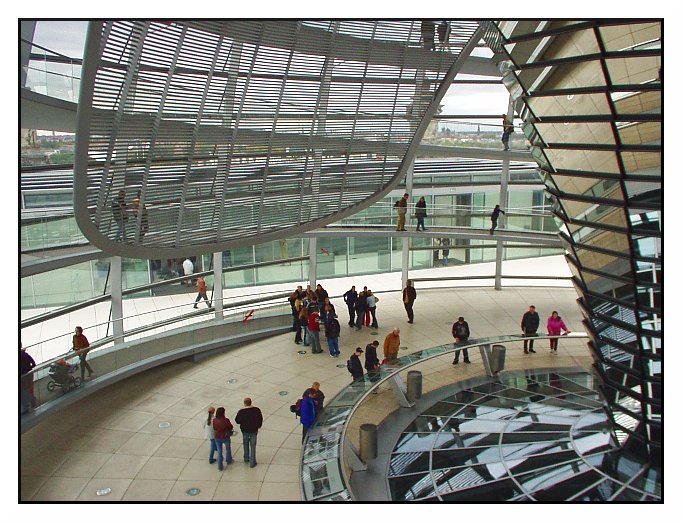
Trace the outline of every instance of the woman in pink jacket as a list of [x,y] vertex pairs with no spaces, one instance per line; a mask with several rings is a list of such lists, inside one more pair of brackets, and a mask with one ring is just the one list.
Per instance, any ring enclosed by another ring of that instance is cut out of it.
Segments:
[[[558,314],[557,311],[553,311],[551,315],[548,320],[547,326],[548,334],[553,336],[556,335],[561,335],[561,331],[564,330],[566,334],[570,333],[565,324],[561,318]],[[556,352],[558,345],[558,339],[556,338],[554,339],[550,339],[550,354],[552,351]]]

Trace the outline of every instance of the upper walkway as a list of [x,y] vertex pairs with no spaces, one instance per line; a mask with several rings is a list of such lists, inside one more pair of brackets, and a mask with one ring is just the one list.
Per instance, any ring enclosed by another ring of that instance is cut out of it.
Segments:
[[[549,248],[561,248],[562,244],[556,233],[533,231],[524,231],[499,228],[491,235],[488,229],[465,227],[431,227],[424,232],[417,231],[410,227],[407,231],[398,231],[391,225],[353,226],[339,225],[335,224],[319,229],[304,233],[301,237],[403,237],[418,238],[431,237],[439,239],[447,238],[452,240],[459,239],[469,239],[502,242],[513,242]],[[107,258],[112,255],[90,245],[76,245],[78,246],[60,248],[21,254],[21,278],[91,260]],[[450,248],[457,248],[453,240]]]

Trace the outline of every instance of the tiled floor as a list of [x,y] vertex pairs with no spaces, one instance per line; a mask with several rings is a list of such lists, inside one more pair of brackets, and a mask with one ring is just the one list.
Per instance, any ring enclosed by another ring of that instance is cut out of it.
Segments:
[[[320,381],[328,400],[350,381],[345,366],[340,368],[355,346],[363,346],[374,338],[369,328],[358,332],[348,327],[345,308],[342,302],[336,303],[343,329],[340,341],[342,357],[334,360],[325,353],[299,355],[291,333],[231,350],[197,363],[179,361],[122,381],[65,409],[21,437],[21,500],[145,500],[149,501],[180,500],[243,500],[300,501],[299,466],[302,427],[288,408],[314,380]],[[379,341],[395,326],[401,327],[401,344],[409,348],[400,355],[450,341],[451,323],[462,314],[470,324],[473,338],[518,333],[520,320],[529,303],[536,305],[544,325],[551,310],[558,310],[571,330],[580,331],[582,327],[574,289],[557,288],[509,288],[498,292],[488,289],[433,290],[420,292],[415,305],[415,324],[407,324],[399,292],[383,295],[378,305]],[[204,439],[202,425],[208,405],[224,406],[231,420],[247,395],[263,410],[264,425],[258,436],[258,466],[251,469],[244,462],[240,435],[232,441],[234,463],[221,472],[207,462],[208,444]],[[544,341],[537,341],[542,349],[530,357],[508,352],[509,367],[536,366],[588,366],[590,361],[586,345],[565,341],[556,356],[548,355]],[[449,366],[431,374],[429,387],[472,376],[481,368]],[[99,488],[111,488],[110,495],[99,497],[95,494]],[[200,488],[200,493],[192,498],[185,493],[189,488]],[[170,421],[170,428],[159,428],[159,422]]]

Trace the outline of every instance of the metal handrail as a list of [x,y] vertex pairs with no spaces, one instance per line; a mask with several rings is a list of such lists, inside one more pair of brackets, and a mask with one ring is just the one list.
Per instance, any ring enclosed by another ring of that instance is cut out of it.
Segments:
[[[438,278],[411,278],[410,280],[414,282],[439,281],[454,280],[470,280],[493,279],[497,276],[494,275],[470,276],[442,277]],[[536,276],[530,275],[526,276],[522,275],[501,275],[501,279],[527,279],[550,280],[572,280],[574,276]],[[439,250],[443,248],[439,246]]]
[[[111,294],[104,294],[99,296],[77,303],[35,316],[20,323],[21,328],[27,327],[85,308],[111,299]],[[129,295],[193,279],[202,276],[213,275],[213,271],[209,270],[155,282],[123,290],[121,296]],[[232,267],[223,268],[222,273],[226,273],[243,270],[263,267],[286,263],[309,260],[309,256],[299,256],[280,260],[276,260]]]
[[[76,351],[70,350],[38,364],[29,372],[23,375],[31,374],[48,367],[53,363],[61,359],[72,358],[82,352],[89,351],[109,344],[115,340],[141,333],[174,323],[214,312],[214,306],[186,314],[169,318],[150,324],[128,330],[121,335],[110,335],[92,342],[87,349]],[[224,309],[224,313],[229,312],[228,318],[240,314],[243,308],[261,302],[266,304],[259,310],[266,310],[284,304],[279,302],[268,303],[273,299],[269,297],[261,300],[255,299],[235,303],[228,309]],[[91,325],[87,325],[84,329],[91,329],[114,323],[115,321],[136,318],[144,315],[189,306],[195,303],[187,303],[141,313],[117,319]],[[71,335],[71,331],[25,347],[28,349],[39,344]],[[288,297],[290,291],[283,295]]]
[[[337,495],[345,490],[354,501],[353,494],[349,487],[350,479],[343,464],[346,459],[344,443],[351,419],[356,411],[369,395],[382,384],[399,373],[431,359],[445,355],[451,354],[456,350],[465,348],[470,349],[486,345],[497,344],[503,344],[522,341],[526,339],[523,335],[509,335],[470,340],[466,342],[454,344],[450,343],[426,349],[407,355],[381,367],[387,373],[377,380],[376,374],[372,376],[373,380],[369,381],[366,373],[362,380],[355,381],[343,388],[329,401],[325,405],[325,412],[329,412],[334,406],[335,401],[347,400],[347,393],[350,388],[362,386],[364,393],[358,396],[350,410],[345,413],[343,423],[339,423],[339,418],[335,417],[335,423],[342,426],[340,437],[335,441],[338,447],[337,460],[343,482],[344,490],[331,492],[328,496]],[[531,339],[536,340],[559,338],[587,339],[588,335],[584,332],[574,332],[567,335],[552,336],[548,335],[539,335]],[[301,453],[301,473],[306,455],[305,446],[310,436],[318,425],[317,420],[310,429],[304,443],[304,449]],[[442,349],[424,358],[419,358],[424,351],[437,350]],[[331,449],[328,442],[325,450],[331,454]],[[404,363],[404,359],[414,359],[415,357],[419,359]],[[474,351],[473,356],[478,356]],[[347,403],[342,407],[347,408]],[[335,440],[331,438],[327,441]]]

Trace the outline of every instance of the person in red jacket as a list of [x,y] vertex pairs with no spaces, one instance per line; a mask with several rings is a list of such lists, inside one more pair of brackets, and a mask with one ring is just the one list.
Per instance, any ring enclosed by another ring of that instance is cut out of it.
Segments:
[[310,337],[312,348],[312,353],[321,353],[322,351],[320,341],[320,324],[319,314],[317,310],[315,310],[308,316],[308,325]]
[[85,370],[88,369],[88,377],[90,377],[94,372],[89,364],[86,360],[86,358],[90,344],[87,338],[83,335],[83,331],[82,327],[78,326],[75,329],[75,334],[73,337],[73,350],[77,352],[80,360],[81,381],[85,381]]
[[233,461],[231,451],[230,437],[233,431],[233,425],[225,415],[225,407],[219,407],[216,411],[215,417],[213,420],[213,425],[215,436],[215,441],[218,453],[218,470],[223,471],[223,465],[222,450],[224,444],[226,449],[225,460],[227,465],[232,464]]
[[211,308],[211,303],[207,296],[207,285],[203,276],[198,278],[197,287],[198,294],[195,301],[194,308],[197,309],[197,304],[202,297],[206,301],[207,307]]

